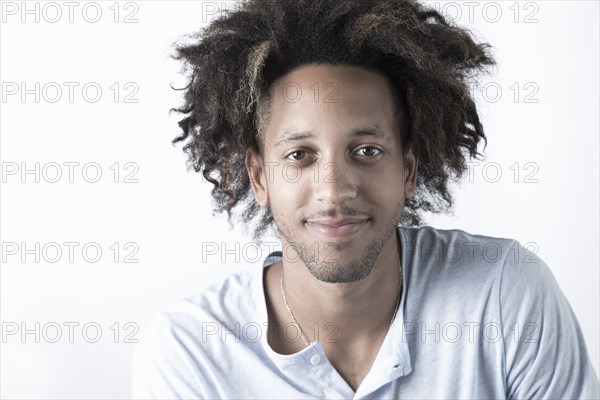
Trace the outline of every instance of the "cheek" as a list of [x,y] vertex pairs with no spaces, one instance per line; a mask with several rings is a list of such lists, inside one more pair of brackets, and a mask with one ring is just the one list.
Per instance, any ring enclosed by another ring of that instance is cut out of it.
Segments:
[[310,178],[308,172],[292,167],[279,167],[273,169],[272,176],[269,186],[270,199],[278,204],[279,208],[292,208],[297,204],[304,201],[310,194],[311,186]]
[[372,179],[365,183],[364,189],[363,193],[368,193],[368,196],[374,199],[384,208],[401,206],[404,202],[405,198],[404,183],[400,174],[395,174],[391,175],[381,175],[376,179]]

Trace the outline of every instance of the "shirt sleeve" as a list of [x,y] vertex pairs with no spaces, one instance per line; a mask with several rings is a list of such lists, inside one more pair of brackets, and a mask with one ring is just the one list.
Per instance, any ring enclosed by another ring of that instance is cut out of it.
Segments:
[[552,273],[544,261],[515,241],[510,247],[505,259],[500,282],[500,305],[505,353],[506,398],[511,399],[600,399],[599,382],[588,355],[583,335],[575,315]]
[[187,350],[187,340],[185,331],[173,325],[168,315],[162,314],[157,315],[144,330],[134,349],[132,363],[132,399],[200,399],[206,397],[201,393],[197,391],[202,387],[194,358]]

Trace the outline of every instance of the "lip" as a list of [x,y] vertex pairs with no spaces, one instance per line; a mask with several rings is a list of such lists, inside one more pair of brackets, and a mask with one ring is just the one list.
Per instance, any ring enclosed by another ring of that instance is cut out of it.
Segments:
[[330,219],[308,220],[306,222],[307,227],[312,231],[320,236],[330,239],[346,238],[355,234],[364,228],[370,220],[370,218],[342,218],[340,219]]

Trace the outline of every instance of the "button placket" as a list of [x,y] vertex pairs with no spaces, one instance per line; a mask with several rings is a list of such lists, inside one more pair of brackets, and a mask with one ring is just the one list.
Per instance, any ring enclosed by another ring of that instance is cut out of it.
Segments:
[[311,365],[315,366],[319,364],[321,360],[321,359],[320,355],[316,354],[315,354],[311,356],[309,362],[310,360]]

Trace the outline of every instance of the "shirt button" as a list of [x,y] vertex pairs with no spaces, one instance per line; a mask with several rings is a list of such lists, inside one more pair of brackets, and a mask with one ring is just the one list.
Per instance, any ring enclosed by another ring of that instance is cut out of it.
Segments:
[[321,360],[320,356],[315,354],[316,355],[311,356],[310,361],[311,364],[316,366],[320,361]]

